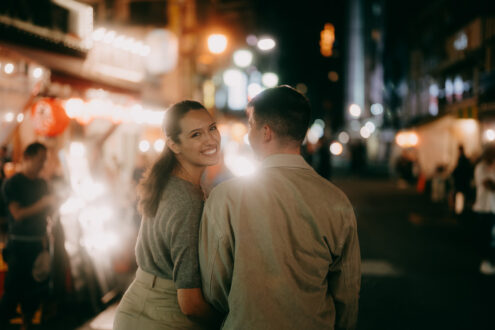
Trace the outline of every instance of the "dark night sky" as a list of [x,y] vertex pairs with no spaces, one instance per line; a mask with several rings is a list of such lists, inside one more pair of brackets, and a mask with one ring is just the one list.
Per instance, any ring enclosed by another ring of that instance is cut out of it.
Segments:
[[[307,95],[311,102],[315,118],[326,116],[323,104],[326,99],[327,106],[330,100],[332,108],[326,111],[339,112],[338,108],[342,100],[342,78],[336,83],[329,82],[328,75],[329,71],[337,71],[341,78],[343,74],[341,62],[345,50],[343,41],[345,25],[345,0],[310,1],[304,2],[291,0],[285,1],[269,1],[255,0],[256,26],[259,34],[263,32],[272,34],[278,41],[276,68],[279,72],[280,82],[295,86],[299,83],[304,83],[308,88]],[[321,30],[327,22],[334,24],[336,31],[336,41],[334,45],[334,56],[330,58],[324,58],[320,53],[319,43]]]

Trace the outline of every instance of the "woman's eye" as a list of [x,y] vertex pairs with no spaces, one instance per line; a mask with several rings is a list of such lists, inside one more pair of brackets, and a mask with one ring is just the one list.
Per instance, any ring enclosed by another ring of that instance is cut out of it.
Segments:
[[214,131],[218,129],[217,128],[216,126],[212,126],[211,128],[210,126],[210,131]]
[[195,137],[199,137],[200,135],[200,133],[196,132],[198,133],[194,133],[190,136],[194,138]]

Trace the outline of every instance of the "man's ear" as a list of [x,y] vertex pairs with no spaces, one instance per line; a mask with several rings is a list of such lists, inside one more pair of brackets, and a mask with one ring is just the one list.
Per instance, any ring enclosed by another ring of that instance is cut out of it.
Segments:
[[271,141],[272,140],[274,136],[273,137],[274,132],[272,130],[267,124],[263,125],[263,141],[266,142],[266,143]]
[[175,154],[180,154],[180,149],[179,145],[170,138],[167,138],[166,143],[170,150]]

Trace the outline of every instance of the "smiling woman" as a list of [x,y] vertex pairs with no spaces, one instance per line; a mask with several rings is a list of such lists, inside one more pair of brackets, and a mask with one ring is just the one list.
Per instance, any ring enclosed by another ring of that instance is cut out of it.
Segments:
[[204,200],[204,196],[200,184],[200,179],[206,167],[217,163],[220,155],[220,136],[213,118],[200,103],[193,101],[184,101],[174,105],[166,111],[163,126],[166,137],[166,144],[160,157],[145,175],[139,186],[140,203],[139,208],[143,216],[136,248],[136,260],[139,267],[134,281],[130,286],[121,301],[114,322],[114,329],[158,329],[163,328],[200,329],[205,328],[215,323],[220,319],[219,315],[203,298],[198,260],[198,242],[199,226]]

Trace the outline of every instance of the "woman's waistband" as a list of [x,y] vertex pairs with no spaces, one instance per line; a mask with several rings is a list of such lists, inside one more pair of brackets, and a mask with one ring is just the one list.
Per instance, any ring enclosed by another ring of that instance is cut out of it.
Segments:
[[151,288],[174,289],[175,291],[175,285],[173,281],[169,279],[162,278],[155,275],[149,273],[145,271],[140,268],[138,268],[136,272],[136,280],[140,282],[144,283]]

